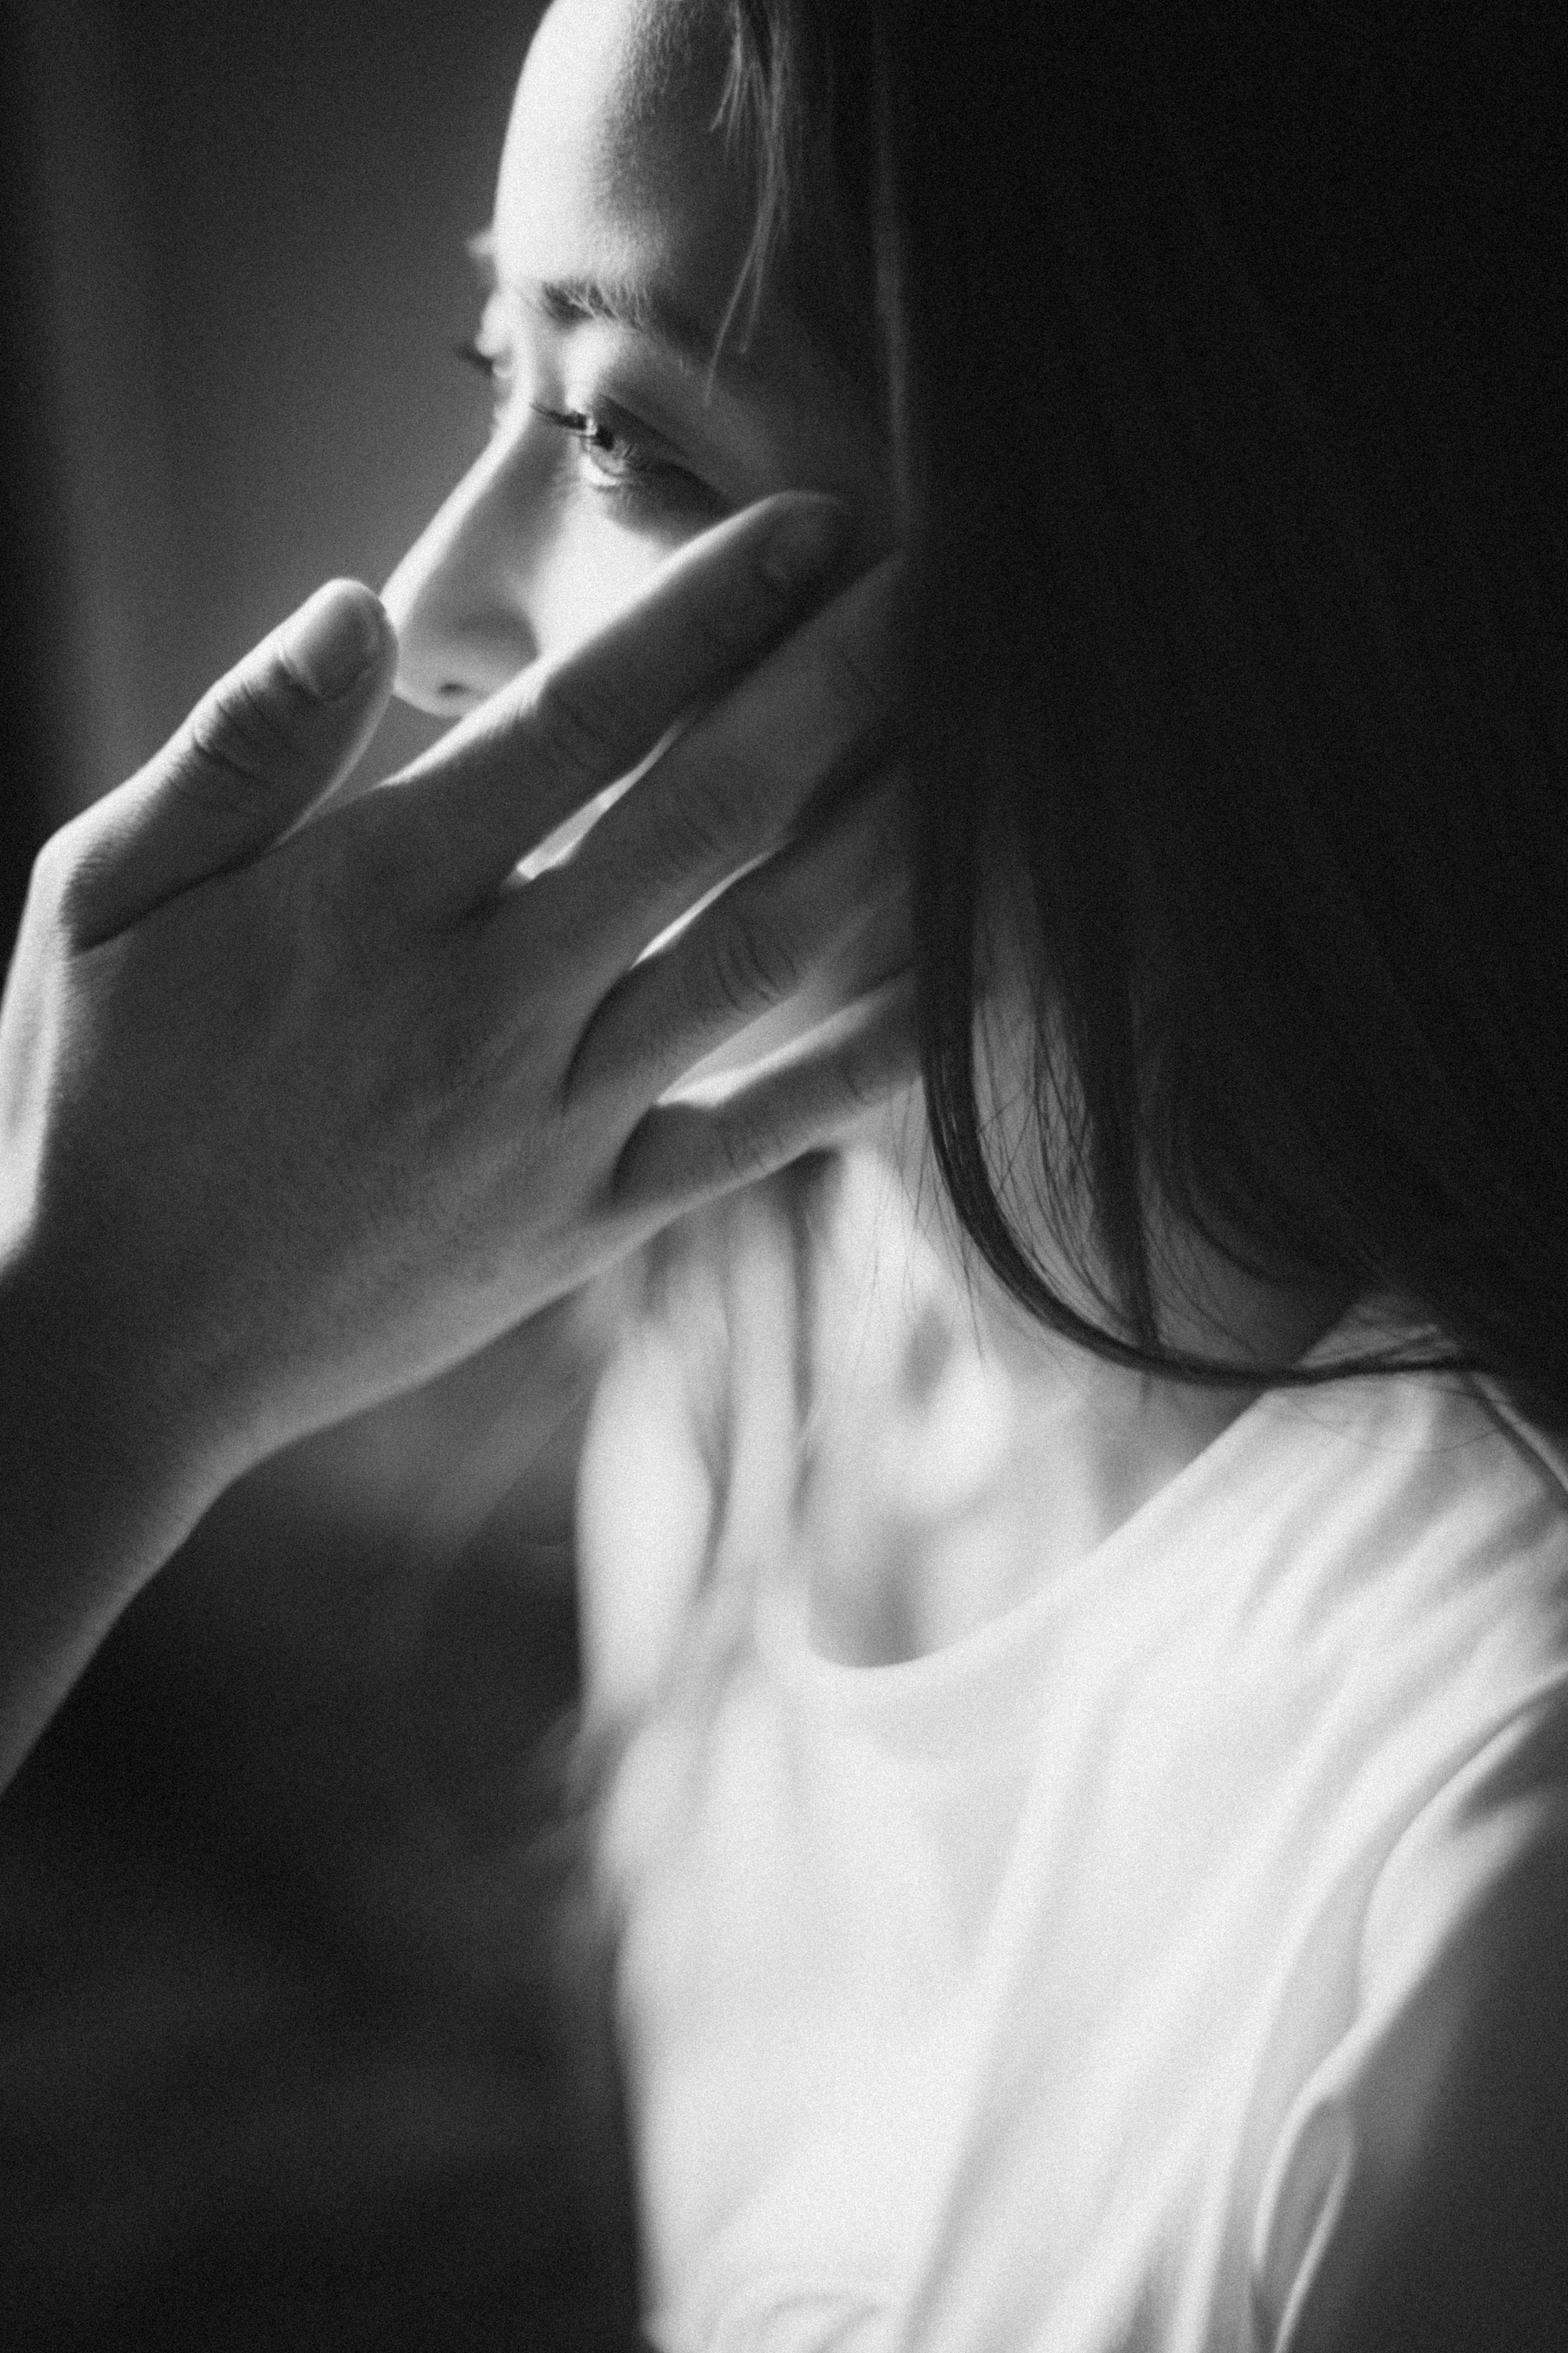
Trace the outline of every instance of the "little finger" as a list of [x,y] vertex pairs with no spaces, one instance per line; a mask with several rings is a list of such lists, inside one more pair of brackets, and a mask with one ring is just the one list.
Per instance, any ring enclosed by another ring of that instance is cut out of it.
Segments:
[[837,1145],[918,1078],[920,1063],[913,978],[900,975],[847,1008],[814,1033],[735,1080],[715,1081],[678,1100],[658,1103],[644,1115],[621,1152],[613,1186],[616,1206],[633,1218],[679,1214],[776,1171],[810,1151]]

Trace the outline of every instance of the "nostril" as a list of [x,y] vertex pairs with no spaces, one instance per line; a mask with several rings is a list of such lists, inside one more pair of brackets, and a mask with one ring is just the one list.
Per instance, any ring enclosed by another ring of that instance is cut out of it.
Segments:
[[450,676],[434,679],[422,672],[418,660],[405,660],[399,670],[395,688],[400,699],[411,706],[447,722],[458,718],[484,699],[484,690],[479,683]]
[[521,623],[486,615],[477,619],[432,609],[428,600],[423,609],[410,611],[404,621],[397,691],[404,701],[447,722],[463,715],[509,682],[533,655],[531,636]]
[[484,687],[473,681],[452,677],[436,682],[421,698],[425,707],[434,714],[448,720],[461,717],[486,699]]

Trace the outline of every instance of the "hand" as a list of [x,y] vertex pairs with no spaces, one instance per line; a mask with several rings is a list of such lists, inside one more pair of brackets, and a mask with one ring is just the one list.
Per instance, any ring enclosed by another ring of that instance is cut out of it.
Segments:
[[[8,1253],[60,1344],[90,1326],[93,1363],[148,1451],[206,1497],[276,1446],[435,1374],[575,1285],[679,1213],[823,1142],[913,1071],[907,983],[895,979],[719,1100],[660,1102],[699,1059],[783,997],[901,887],[896,788],[875,776],[887,755],[893,662],[891,581],[882,566],[803,622],[837,553],[830,502],[792,496],[735,516],[669,560],[633,607],[571,655],[534,665],[386,786],[337,795],[389,691],[391,633],[368,591],[334,585],[216,687],[148,769],[61,831],[40,857],[0,1020],[0,1114]],[[522,882],[519,859],[662,746],[566,861]],[[666,951],[637,960],[705,892],[749,867]]]

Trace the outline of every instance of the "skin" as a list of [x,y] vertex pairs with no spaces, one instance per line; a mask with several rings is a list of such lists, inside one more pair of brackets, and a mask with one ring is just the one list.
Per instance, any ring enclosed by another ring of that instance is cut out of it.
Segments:
[[[617,607],[667,550],[752,500],[787,488],[830,491],[854,517],[854,562],[879,556],[891,543],[894,512],[884,449],[864,417],[864,400],[814,348],[807,325],[770,299],[742,346],[728,345],[716,371],[703,364],[725,319],[751,228],[748,188],[714,123],[725,62],[710,11],[661,0],[555,0],[531,48],[514,101],[496,190],[491,255],[496,281],[477,340],[497,372],[494,437],[389,582],[384,597],[400,630],[399,692],[432,712],[468,712],[539,655],[572,645]],[[823,1466],[813,1599],[814,1633],[827,1651],[866,1663],[938,1647],[1009,1606],[1042,1578],[1079,1560],[1209,1443],[1258,1392],[1251,1386],[1200,1391],[1149,1381],[1058,1344],[1005,1302],[982,1269],[964,1265],[974,1326],[989,1356],[1007,1366],[1019,1403],[1006,1497],[939,1543],[876,1542],[857,1494],[867,1435]],[[1283,1294],[1241,1276],[1188,1237],[1173,1238],[1184,1282],[1165,1289],[1170,1333],[1177,1345],[1293,1357],[1324,1329],[1340,1303]],[[890,931],[875,923],[739,1054],[775,1042],[888,965]],[[554,313],[543,290],[552,284],[621,288],[694,325],[700,348],[686,354],[622,320]],[[879,1145],[929,1211],[929,1162],[918,1097],[904,1097],[880,1122]],[[1007,1130],[1026,1100],[1026,1042],[1017,1039],[1018,1083],[1008,1083],[1005,1008],[995,1120]],[[585,446],[540,410],[584,416],[599,431]],[[1043,1232],[1034,1240],[1048,1265],[1060,1257]]]
[[[760,498],[788,491],[817,491],[841,501],[851,520],[846,576],[889,554],[894,543],[887,453],[846,380],[815,345],[808,324],[770,300],[755,321],[728,320],[751,229],[750,183],[715,123],[727,53],[709,8],[651,0],[561,0],[545,15],[524,64],[505,139],[483,269],[489,290],[473,351],[493,372],[497,416],[490,441],[386,584],[383,596],[399,634],[398,694],[437,714],[468,712],[537,658],[565,651],[616,611],[670,550]],[[790,1004],[704,1065],[704,1076],[743,1065],[789,1040],[897,967],[906,952],[899,908],[868,902],[860,937],[824,961]],[[560,312],[549,289],[606,290],[650,323]],[[586,419],[593,438],[576,438],[559,419]]]
[[[617,608],[666,553],[721,516],[780,490],[825,491],[844,501],[855,522],[849,568],[858,569],[893,544],[886,454],[798,323],[770,303],[750,339],[729,338],[715,372],[707,364],[742,268],[751,223],[747,184],[711,121],[722,84],[722,58],[699,10],[672,11],[644,0],[558,0],[542,23],[520,79],[500,167],[492,229],[495,289],[476,339],[497,370],[498,420],[490,443],[395,573],[383,594],[400,639],[397,692],[427,710],[459,713],[504,684],[532,658],[570,646]],[[541,294],[550,284],[613,286],[668,305],[697,331],[695,353],[609,319],[551,317]],[[537,410],[585,413],[601,422],[602,443],[586,448]]]
[[[884,546],[889,516],[879,452],[787,317],[771,315],[713,377],[595,308],[530,303],[542,282],[631,278],[716,330],[744,246],[745,205],[710,119],[719,67],[704,14],[621,0],[567,0],[547,19],[521,88],[497,197],[497,258],[507,291],[481,338],[509,373],[495,438],[388,587],[401,685],[457,722],[437,749],[374,793],[344,790],[392,682],[392,633],[365,591],[326,591],[325,638],[361,642],[353,681],[327,684],[297,636],[268,640],[210,692],[162,754],[56,837],[39,859],[0,1015],[0,1777],[14,1767],[110,1627],[225,1487],[283,1447],[459,1368],[692,1208],[855,1130],[912,1074],[907,989],[860,990],[899,955],[897,828],[886,767],[896,613]],[[1215,1411],[1063,1359],[976,1285],[975,1314],[1045,1399],[1069,1405],[1029,1462],[1049,1470],[1055,1528],[1087,1545],[1212,1435]],[[996,1546],[963,1578],[919,1569],[902,1611],[918,1648],[983,1614],[1050,1564]],[[1239,1299],[1230,1328],[1267,1350],[1301,1324],[1301,1303]],[[518,862],[591,808],[605,809],[573,859],[519,888]],[[727,1052],[750,1075],[694,1094],[692,1074]],[[841,1639],[853,1648],[879,1620],[874,1594]],[[595,420],[565,428],[531,404]]]
[[[853,522],[832,500],[765,497],[737,511],[706,492],[699,518],[628,533],[611,596],[582,590],[586,573],[529,566],[526,596],[481,606],[497,632],[482,664],[429,681],[458,723],[433,751],[374,792],[352,789],[353,769],[392,686],[393,632],[369,592],[341,583],[221,681],[147,768],[60,831],[41,853],[0,1011],[0,1774],[13,1768],[115,1619],[227,1485],[284,1447],[438,1377],[570,1295],[675,1218],[839,1135],[911,1071],[908,993],[896,980],[739,1084],[693,1095],[690,1075],[851,938],[896,878],[886,766],[893,602],[885,571],[846,581]],[[507,426],[483,474],[501,503],[467,497],[433,535],[518,508],[507,467],[522,442]],[[520,884],[520,860],[612,797],[574,860]],[[555,427],[529,436],[528,466],[576,447]],[[573,547],[609,550],[584,507]],[[416,671],[430,639],[403,597]],[[321,658],[353,645],[350,674],[329,679]]]

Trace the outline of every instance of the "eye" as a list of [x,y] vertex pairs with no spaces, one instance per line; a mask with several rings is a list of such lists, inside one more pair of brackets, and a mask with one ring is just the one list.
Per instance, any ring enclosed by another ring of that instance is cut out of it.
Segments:
[[582,480],[589,488],[629,510],[696,512],[713,520],[728,511],[724,501],[676,457],[660,438],[616,409],[565,410],[533,403],[533,414],[568,436],[577,446]]

